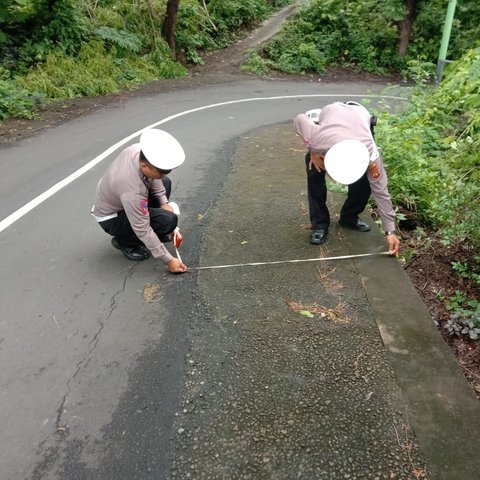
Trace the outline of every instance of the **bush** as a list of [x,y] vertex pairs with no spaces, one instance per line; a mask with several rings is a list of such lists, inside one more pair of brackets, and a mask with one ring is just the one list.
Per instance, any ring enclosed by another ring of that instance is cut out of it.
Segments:
[[104,43],[99,41],[93,41],[83,46],[77,58],[61,56],[53,54],[49,55],[45,63],[37,66],[24,77],[17,77],[17,83],[26,90],[40,92],[50,99],[62,99],[83,96],[91,96],[114,93],[123,88],[130,88],[139,83],[175,76],[180,76],[186,72],[183,67],[162,54],[160,49],[142,57],[132,56],[120,57],[115,55],[115,50],[107,52]]
[[478,247],[480,242],[480,158],[478,154],[480,147],[480,47],[469,51],[458,61],[449,65],[444,79],[437,88],[421,86],[412,90],[410,100],[402,111],[394,115],[381,114],[377,131],[377,139],[384,148],[384,155],[390,179],[389,188],[394,201],[417,213],[420,220],[438,230],[444,242],[465,241]]
[[402,68],[403,62],[396,53],[396,44],[398,35],[396,23],[401,17],[402,8],[391,8],[392,2],[380,2],[376,0],[367,0],[360,2],[353,2],[345,0],[317,0],[310,3],[295,14],[285,26],[280,35],[266,46],[265,53],[277,69],[294,73],[302,73],[306,71],[321,73],[327,65],[348,65],[367,71],[379,73]]
[[12,81],[0,80],[0,121],[10,117],[14,117],[32,119],[36,117],[35,110],[41,103],[42,99],[41,95],[35,95],[31,94],[25,90],[16,86]]
[[201,64],[202,60],[198,51],[221,46],[222,42],[217,43],[215,39],[215,28],[210,21],[208,16],[197,0],[184,0],[180,5],[177,20],[176,38],[177,50],[183,52],[187,61],[197,64]]
[[255,50],[249,50],[246,54],[247,59],[240,68],[244,71],[259,75],[266,75],[270,70],[267,61],[262,58]]
[[271,8],[266,1],[260,0],[211,0],[208,4],[208,9],[213,20],[213,22],[217,25],[219,32],[224,33],[228,31],[237,30],[243,26],[247,26],[257,21],[265,19],[269,12],[271,12]]
[[90,32],[89,24],[81,14],[74,0],[65,0],[48,3],[44,0],[37,0],[7,1],[3,0],[0,10],[4,10],[0,14],[0,60],[2,65],[6,66],[5,59],[8,63],[9,68],[16,73],[21,72],[33,65],[44,60],[51,53],[62,53],[68,55],[75,55],[79,50],[82,44],[87,38]]
[[39,94],[33,94],[22,88],[11,79],[8,71],[0,67],[0,121],[10,117],[26,118],[31,119],[35,117],[35,108],[39,106],[43,103],[43,97]]
[[[447,5],[445,0],[420,1],[418,14],[413,24],[410,44],[406,56],[402,57],[398,55],[399,27],[405,13],[405,3],[401,0],[313,0],[296,13],[284,27],[279,37],[268,44],[264,51],[266,57],[277,69],[285,70],[285,57],[289,60],[303,43],[315,45],[322,60],[319,67],[313,67],[312,72],[322,73],[322,65],[351,67],[373,73],[401,72],[408,71],[408,62],[412,60],[420,60],[431,63],[437,62]],[[449,58],[457,58],[473,45],[480,40],[478,26],[480,19],[480,3],[473,0],[460,1],[456,11],[449,49]],[[298,66],[292,65],[296,73],[301,73],[304,63],[301,59],[297,59]],[[311,54],[307,51],[307,63]]]
[[316,47],[316,45],[312,43],[300,43],[295,51],[290,50],[283,52],[278,59],[275,66],[277,70],[289,73],[294,73],[319,72],[324,71],[325,65],[325,61]]
[[458,290],[455,295],[449,299],[447,309],[451,312],[450,317],[444,326],[451,335],[463,336],[462,335],[468,336],[472,340],[476,340],[480,339],[480,303],[474,299],[468,299],[464,293]]
[[[420,57],[426,58],[431,62],[436,62],[438,56],[447,9],[447,2],[443,0],[422,1],[412,32],[412,41],[409,47],[409,59]],[[480,41],[480,33],[478,27],[480,19],[480,2],[473,0],[465,0],[457,2],[448,51],[448,58],[453,60],[458,59],[469,49],[475,46],[475,42]]]
[[[42,94],[49,100],[113,93],[122,88],[131,88],[137,84],[163,78],[183,76],[186,72],[184,66],[173,60],[170,49],[161,35],[167,0],[152,0],[148,2],[136,2],[107,0],[99,2],[89,0],[78,3],[74,0],[49,3],[44,0],[0,0],[0,65],[12,73],[11,78],[2,80],[0,114],[3,119],[11,115],[32,115],[32,110]],[[208,1],[208,13],[197,0],[181,0],[179,7],[176,32],[177,50],[187,62],[202,63],[200,52],[225,45],[241,30],[265,18],[274,8],[290,3],[291,0],[214,0]]]
[[119,29],[103,26],[94,29],[93,33],[101,40],[110,45],[117,48],[121,52],[131,52],[136,53],[141,51],[142,47],[142,41],[136,34]]

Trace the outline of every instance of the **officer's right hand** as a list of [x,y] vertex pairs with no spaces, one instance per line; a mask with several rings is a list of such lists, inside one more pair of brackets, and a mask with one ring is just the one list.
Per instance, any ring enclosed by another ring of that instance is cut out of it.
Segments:
[[320,154],[317,152],[311,152],[310,155],[310,159],[309,165],[308,167],[311,171],[313,166],[318,172],[325,170],[324,161],[324,156]]
[[389,247],[389,255],[392,256],[398,256],[399,250],[400,242],[398,238],[395,234],[390,234],[386,236]]
[[167,264],[169,272],[174,273],[183,273],[187,271],[187,266],[182,263],[181,261],[176,258],[174,258]]

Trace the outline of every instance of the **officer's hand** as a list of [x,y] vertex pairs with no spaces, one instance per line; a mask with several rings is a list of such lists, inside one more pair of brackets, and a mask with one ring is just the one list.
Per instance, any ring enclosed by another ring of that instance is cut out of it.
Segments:
[[386,236],[389,247],[389,254],[392,256],[398,256],[400,242],[396,235],[395,234],[391,234]]
[[171,206],[167,203],[166,204],[162,204],[160,207],[161,209],[165,209],[165,210],[173,212],[173,207]]
[[187,266],[182,263],[181,261],[176,258],[174,258],[167,264],[169,272],[174,273],[183,273],[187,271]]
[[319,172],[323,170],[325,170],[324,161],[324,156],[316,152],[311,152],[310,156],[309,169],[310,170],[312,169],[312,165]]

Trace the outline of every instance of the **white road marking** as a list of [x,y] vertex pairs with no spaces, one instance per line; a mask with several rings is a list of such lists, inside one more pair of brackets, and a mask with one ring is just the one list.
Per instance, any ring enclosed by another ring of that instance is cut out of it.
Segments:
[[[126,137],[109,148],[67,177],[51,187],[47,190],[15,211],[0,222],[0,232],[3,231],[42,203],[86,173],[116,150],[148,129],[158,126],[180,117],[196,112],[200,111],[232,104],[259,101],[279,100],[297,98],[339,97],[341,94],[310,94],[306,95],[294,95],[250,98],[228,101],[199,107],[172,115],[139,130]],[[396,96],[370,95],[352,94],[347,97],[376,98],[382,98],[396,100],[405,100],[405,98]]]

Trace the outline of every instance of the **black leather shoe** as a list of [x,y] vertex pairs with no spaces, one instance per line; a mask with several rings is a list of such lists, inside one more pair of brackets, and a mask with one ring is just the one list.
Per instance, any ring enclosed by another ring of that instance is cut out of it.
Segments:
[[349,228],[358,231],[363,232],[367,232],[371,230],[371,228],[368,224],[364,222],[359,219],[357,219],[356,223],[349,223],[341,221],[339,221],[339,225],[345,228]]
[[134,247],[127,247],[120,245],[115,237],[111,241],[112,245],[117,249],[121,250],[124,255],[130,260],[135,261],[142,261],[148,259],[150,255],[147,249],[143,245],[139,245]]
[[326,229],[319,229],[317,230],[312,230],[311,234],[310,235],[310,243],[315,245],[319,245],[324,243],[326,241],[328,230]]

